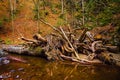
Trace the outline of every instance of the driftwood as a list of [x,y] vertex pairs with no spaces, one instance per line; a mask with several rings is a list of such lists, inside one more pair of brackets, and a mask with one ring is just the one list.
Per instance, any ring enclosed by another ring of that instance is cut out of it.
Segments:
[[85,28],[82,33],[83,34],[79,37],[78,41],[79,39],[79,42],[83,42],[85,38],[86,35],[85,35],[87,31],[87,29]]
[[105,46],[106,49],[111,52],[115,53],[119,52],[119,48],[116,46]]
[[[2,49],[8,52],[22,54],[34,55],[43,57],[49,60],[67,60],[84,64],[92,64],[97,63],[93,61],[96,59],[97,59],[103,62],[103,63],[115,65],[117,60],[113,58],[115,57],[111,57],[111,55],[107,54],[111,51],[109,50],[115,50],[116,48],[116,46],[109,46],[106,44],[103,45],[103,41],[102,38],[97,39],[94,35],[97,35],[86,29],[80,29],[82,30],[78,33],[81,33],[79,36],[76,32],[76,30],[80,31],[77,29],[73,29],[69,27],[67,28],[69,29],[65,29],[61,27],[59,28],[57,28],[48,23],[47,23],[42,20],[40,20],[44,23],[48,25],[55,30],[55,32],[45,36],[46,37],[43,37],[39,34],[35,34],[33,37],[33,39],[27,39],[23,37],[20,39],[24,40],[27,45],[17,46],[10,46]],[[82,54],[86,56],[86,59],[84,59],[78,54]],[[99,64],[99,61],[98,62]]]
[[96,61],[92,61],[85,59],[78,59],[71,57],[63,55],[60,55],[63,59],[75,62],[79,62],[78,63],[87,65],[90,64],[98,64],[102,62]]
[[73,46],[66,35],[61,27],[60,28],[65,38],[74,52],[76,57],[79,59],[80,59],[77,52],[75,50]]
[[38,41],[37,40],[29,39],[27,39],[23,37],[21,37],[21,39],[27,42],[31,42],[37,44],[39,43],[37,43]]
[[48,41],[39,34],[35,34],[33,37],[34,39],[39,41],[46,42]]

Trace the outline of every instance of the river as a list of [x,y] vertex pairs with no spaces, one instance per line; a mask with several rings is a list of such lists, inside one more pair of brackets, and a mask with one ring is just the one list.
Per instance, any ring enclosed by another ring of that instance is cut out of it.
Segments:
[[27,61],[27,63],[20,62],[11,60],[9,64],[0,65],[0,80],[120,80],[120,67],[115,66],[103,65],[84,65],[76,63],[63,61],[52,61],[50,62],[41,58],[37,57],[28,56],[12,55],[13,56],[20,58],[21,58]]

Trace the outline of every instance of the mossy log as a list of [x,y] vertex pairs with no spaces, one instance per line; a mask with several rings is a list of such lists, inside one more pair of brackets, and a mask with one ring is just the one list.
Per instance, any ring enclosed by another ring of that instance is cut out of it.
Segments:
[[102,53],[97,55],[97,58],[103,62],[103,63],[111,65],[116,65],[117,62],[113,55],[108,52],[102,52]]
[[[108,64],[115,65],[116,63],[116,59],[113,58],[113,56],[108,54],[110,51],[110,50],[114,51],[112,50],[116,51],[116,47],[107,46],[107,44],[103,43],[102,37],[101,35],[95,38],[95,34],[90,31],[87,31],[87,29],[85,29],[78,32],[82,34],[81,35],[77,34],[76,31],[68,29],[69,30],[64,29],[61,27],[54,30],[57,32],[53,34],[50,34],[44,37],[39,34],[35,34],[33,37],[33,39],[29,39],[22,37],[21,39],[25,41],[25,45],[19,45],[15,46],[15,45],[4,47],[3,50],[12,53],[14,53],[26,55],[39,56],[46,58],[44,59],[53,60],[62,60],[66,59],[67,60],[74,61],[82,63],[82,62],[89,63],[93,63],[95,59],[98,59],[102,61],[103,63]],[[80,53],[85,55],[87,57],[85,60],[84,58],[79,56]],[[91,57],[91,61],[89,58],[89,57]],[[82,33],[80,32],[83,31]],[[92,58],[91,56],[92,54]]]
[[40,56],[42,52],[43,53],[44,52],[42,48],[38,46],[39,47],[33,47],[35,48],[31,47],[26,47],[19,45],[17,46],[11,45],[7,46],[5,46],[2,48],[5,52],[6,51],[10,53],[13,53],[25,55],[29,55],[36,56]]

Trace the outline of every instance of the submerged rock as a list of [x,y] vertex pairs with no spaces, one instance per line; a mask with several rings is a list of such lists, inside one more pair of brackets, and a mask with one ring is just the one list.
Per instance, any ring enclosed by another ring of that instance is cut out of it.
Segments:
[[10,63],[10,59],[9,61],[7,57],[1,57],[0,60],[0,65],[5,64],[6,64]]
[[9,54],[2,49],[0,49],[0,57],[7,56],[5,55]]
[[11,74],[9,73],[4,73],[0,75],[0,80],[2,79],[2,80],[6,79],[5,80],[11,77]]
[[3,64],[7,64],[10,63],[10,60],[5,59],[4,61],[3,59]]
[[15,78],[16,78],[16,79],[20,77],[18,74]]
[[23,68],[19,68],[18,71],[23,71],[25,69]]
[[4,57],[8,55],[6,54],[9,54],[2,49],[0,49],[0,65],[5,64],[11,63],[10,62],[7,57]]

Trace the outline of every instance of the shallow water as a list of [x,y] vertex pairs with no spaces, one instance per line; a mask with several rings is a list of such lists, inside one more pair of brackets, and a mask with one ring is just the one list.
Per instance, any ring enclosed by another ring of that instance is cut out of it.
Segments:
[[8,64],[4,65],[0,65],[0,77],[3,77],[3,80],[120,80],[120,67],[115,66],[101,65],[85,65],[74,63],[63,61],[64,62],[56,61],[50,62],[45,60],[38,57],[22,56],[16,55],[12,55],[21,58],[22,58],[28,62],[26,63],[24,63],[16,61],[12,61]]

